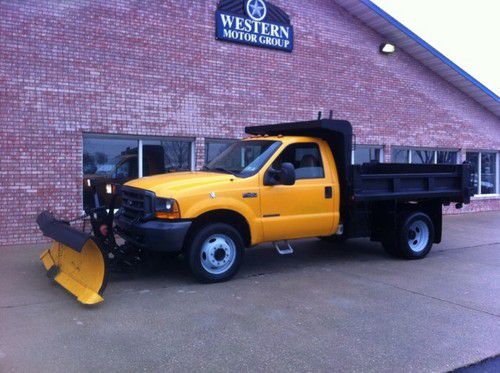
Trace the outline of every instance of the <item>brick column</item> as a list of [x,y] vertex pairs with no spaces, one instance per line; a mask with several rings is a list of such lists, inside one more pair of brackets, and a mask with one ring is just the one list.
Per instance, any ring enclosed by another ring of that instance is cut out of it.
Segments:
[[383,147],[384,157],[384,162],[387,163],[391,162],[391,157],[392,147],[389,145],[387,145]]
[[194,152],[194,167],[192,167],[196,170],[200,170],[203,166],[205,163],[205,138],[203,137],[197,137],[194,142],[193,145],[195,147]]

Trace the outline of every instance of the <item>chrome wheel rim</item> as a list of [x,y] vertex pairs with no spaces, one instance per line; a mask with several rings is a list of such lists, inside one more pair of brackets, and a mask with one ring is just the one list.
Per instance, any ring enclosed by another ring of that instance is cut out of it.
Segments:
[[429,229],[426,223],[420,220],[419,220],[412,223],[409,228],[408,233],[408,245],[412,251],[417,253],[423,251],[427,245],[429,241]]
[[216,275],[224,273],[234,264],[236,257],[236,246],[233,240],[225,234],[214,234],[207,238],[202,245],[200,256],[202,266],[208,273]]

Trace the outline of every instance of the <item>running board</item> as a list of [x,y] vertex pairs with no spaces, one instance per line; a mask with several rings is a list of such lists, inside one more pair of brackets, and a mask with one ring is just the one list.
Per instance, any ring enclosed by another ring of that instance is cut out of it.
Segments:
[[280,255],[288,255],[293,254],[294,251],[292,247],[289,242],[285,240],[284,242],[287,247],[288,248],[282,249],[279,247],[279,243],[275,241],[273,244],[275,248]]

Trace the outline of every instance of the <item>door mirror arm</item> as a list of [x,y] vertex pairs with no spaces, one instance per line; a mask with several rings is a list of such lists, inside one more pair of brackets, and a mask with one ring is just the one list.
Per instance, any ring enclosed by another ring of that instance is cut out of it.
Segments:
[[278,185],[279,183],[279,175],[280,171],[271,166],[266,172],[264,176],[264,185],[267,186],[271,186]]

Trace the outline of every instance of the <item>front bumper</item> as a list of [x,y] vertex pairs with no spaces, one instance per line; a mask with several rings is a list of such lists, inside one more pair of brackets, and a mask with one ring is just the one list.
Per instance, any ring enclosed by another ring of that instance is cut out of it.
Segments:
[[126,241],[136,246],[152,251],[171,252],[180,251],[183,246],[185,237],[191,225],[191,221],[182,221],[170,222],[158,220],[154,220],[138,223],[133,223],[118,213],[115,218],[116,226],[116,232]]

